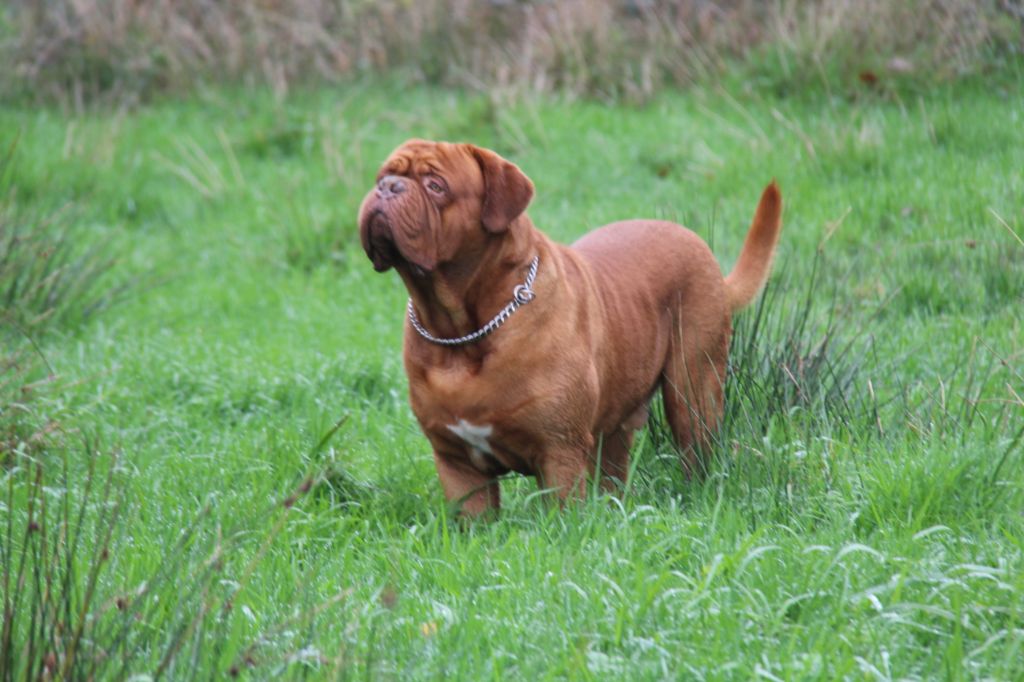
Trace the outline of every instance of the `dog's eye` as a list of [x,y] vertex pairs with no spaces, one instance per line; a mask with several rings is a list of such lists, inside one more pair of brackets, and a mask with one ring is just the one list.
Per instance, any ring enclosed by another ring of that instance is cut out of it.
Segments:
[[444,186],[438,181],[433,179],[429,179],[426,184],[427,188],[431,191],[439,194],[444,192]]

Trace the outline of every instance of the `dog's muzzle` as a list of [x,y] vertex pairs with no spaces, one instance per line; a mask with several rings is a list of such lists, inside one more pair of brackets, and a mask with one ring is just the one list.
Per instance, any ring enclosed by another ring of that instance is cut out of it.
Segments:
[[401,257],[395,243],[390,224],[383,210],[377,209],[372,212],[368,219],[367,254],[377,272],[385,271],[394,265]]

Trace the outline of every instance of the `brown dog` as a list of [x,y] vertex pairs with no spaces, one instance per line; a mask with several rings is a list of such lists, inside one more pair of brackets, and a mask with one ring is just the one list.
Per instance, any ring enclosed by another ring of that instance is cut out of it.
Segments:
[[720,420],[732,314],[752,301],[766,280],[781,226],[782,199],[774,182],[765,189],[735,270],[724,279],[708,246],[694,233],[668,221],[634,220],[615,223],[590,232],[571,247],[556,244],[535,228],[524,212],[534,193],[532,182],[513,164],[490,151],[472,145],[410,140],[393,152],[379,172],[376,187],[364,198],[359,217],[362,243],[377,272],[395,267],[411,295],[403,348],[412,408],[431,444],[445,496],[473,516],[501,505],[497,476],[511,471],[536,476],[541,485],[557,489],[561,497],[584,493],[584,481],[599,467],[606,477],[625,479],[633,432],[646,422],[651,395],[662,386],[665,411],[689,474],[702,469],[697,450],[706,443]]

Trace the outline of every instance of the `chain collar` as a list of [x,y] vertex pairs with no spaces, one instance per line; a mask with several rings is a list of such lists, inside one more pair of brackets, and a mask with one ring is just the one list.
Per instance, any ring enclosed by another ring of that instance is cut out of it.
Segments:
[[516,286],[513,291],[513,298],[497,315],[481,328],[474,332],[457,338],[437,338],[425,329],[416,316],[413,300],[409,299],[407,308],[409,321],[415,330],[424,338],[433,343],[446,346],[454,346],[467,344],[473,342],[490,334],[503,324],[518,308],[532,301],[535,297],[535,293],[532,288],[536,277],[539,263],[539,256],[535,256],[531,262],[525,282]]

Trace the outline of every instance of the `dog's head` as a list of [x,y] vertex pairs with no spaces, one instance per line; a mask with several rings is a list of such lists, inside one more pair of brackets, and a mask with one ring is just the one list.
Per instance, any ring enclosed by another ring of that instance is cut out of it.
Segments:
[[533,184],[515,165],[491,151],[467,144],[409,140],[397,148],[384,163],[377,176],[376,186],[367,194],[360,208],[359,221],[362,244],[377,271],[384,271],[393,266],[408,264],[414,273],[430,272],[440,263],[452,262],[462,254],[475,252],[495,236],[507,233],[515,220],[523,214],[533,195]]

